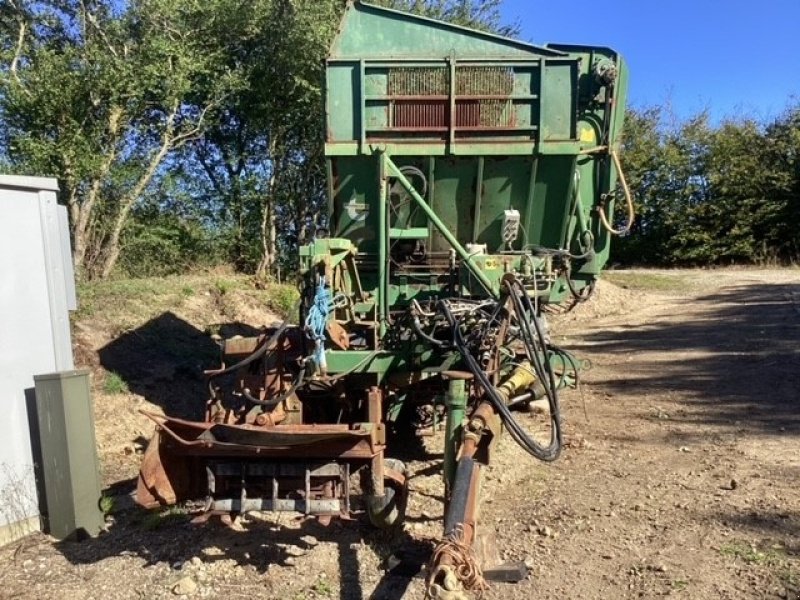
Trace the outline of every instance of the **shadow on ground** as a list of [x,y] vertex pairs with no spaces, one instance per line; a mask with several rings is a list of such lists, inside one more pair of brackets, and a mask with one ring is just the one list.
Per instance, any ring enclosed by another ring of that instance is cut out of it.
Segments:
[[[271,590],[274,580],[266,575],[270,564],[288,565],[293,559],[291,552],[312,550],[309,535],[319,541],[336,543],[338,551],[341,598],[351,600],[368,597],[377,600],[390,600],[403,597],[414,575],[428,560],[431,550],[430,543],[413,539],[403,531],[381,532],[361,523],[335,521],[327,528],[314,519],[306,520],[299,529],[248,516],[241,531],[234,531],[216,521],[201,525],[191,525],[186,516],[167,513],[167,517],[126,506],[108,532],[95,539],[57,544],[57,549],[73,564],[91,564],[110,557],[133,555],[145,559],[148,566],[162,563],[172,566],[199,556],[206,563],[230,559],[252,574],[251,583],[261,578],[266,596],[271,597],[281,589]],[[219,348],[209,335],[169,311],[118,337],[98,352],[100,364],[123,379],[131,392],[162,408],[167,415],[192,419],[201,418],[208,392],[203,371],[219,366]],[[392,570],[386,571],[374,591],[361,589],[358,550],[362,543],[370,546],[379,557],[392,558]],[[222,337],[258,335],[261,331],[241,323],[225,323],[216,330]],[[136,480],[117,481],[104,492],[129,503]],[[400,446],[404,460],[425,454],[420,441],[413,436],[409,444]],[[213,549],[213,555],[203,551]]]
[[737,531],[744,531],[754,536],[760,536],[767,540],[779,539],[792,541],[783,546],[784,551],[790,556],[800,556],[800,514],[792,511],[770,510],[760,508],[744,512],[720,511],[710,515],[724,527],[729,527]]
[[[257,580],[263,582],[265,598],[281,592],[281,583],[266,575],[270,565],[289,565],[299,553],[310,552],[319,542],[332,542],[337,545],[341,600],[369,598],[376,600],[393,600],[403,597],[412,579],[427,561],[432,550],[428,542],[413,539],[401,529],[390,531],[378,531],[360,523],[335,520],[326,527],[314,519],[306,519],[299,528],[283,527],[279,523],[250,516],[241,525],[241,530],[234,530],[214,520],[202,525],[191,524],[187,516],[167,513],[160,516],[140,510],[123,512],[107,533],[79,543],[67,541],[56,544],[57,549],[73,564],[93,564],[106,558],[124,555],[141,557],[149,567],[163,562],[175,571],[174,579],[181,577],[181,571],[191,569],[190,560],[199,556],[205,565],[224,560],[232,560],[249,574],[248,583],[258,586]],[[362,588],[358,550],[363,545],[368,546],[392,568],[385,570],[378,584],[371,592]],[[304,574],[310,588],[316,580],[315,575]]]
[[747,285],[723,288],[716,293],[692,299],[689,313],[662,314],[650,323],[583,335],[583,342],[573,345],[577,353],[589,355],[597,364],[602,364],[604,355],[652,354],[652,360],[637,360],[637,365],[629,370],[612,374],[608,379],[590,381],[595,389],[609,394],[642,395],[674,392],[685,397],[686,414],[681,421],[728,428],[743,426],[766,434],[800,433],[800,323],[800,283],[794,284]]
[[[166,312],[135,329],[126,332],[99,350],[98,354],[100,363],[107,371],[114,372],[124,380],[131,392],[142,396],[148,401],[161,407],[167,415],[183,418],[201,418],[208,394],[203,371],[219,366],[219,348],[207,332],[202,331],[170,312]],[[218,325],[219,333],[223,338],[235,335],[252,336],[259,334],[259,329],[237,322]]]

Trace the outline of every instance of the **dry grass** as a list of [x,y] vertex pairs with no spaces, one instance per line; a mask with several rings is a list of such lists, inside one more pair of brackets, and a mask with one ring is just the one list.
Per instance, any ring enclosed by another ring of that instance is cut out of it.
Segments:
[[[236,301],[229,298],[237,296],[257,303],[280,317],[286,317],[298,299],[298,293],[293,286],[273,283],[255,285],[256,281],[251,276],[228,273],[200,273],[159,278],[125,279],[114,279],[83,283],[78,286],[79,308],[73,317],[77,321],[91,321],[96,319],[134,326],[169,310],[181,309],[192,304],[192,299],[202,296],[212,296],[223,303]],[[227,307],[232,311],[236,307]]]

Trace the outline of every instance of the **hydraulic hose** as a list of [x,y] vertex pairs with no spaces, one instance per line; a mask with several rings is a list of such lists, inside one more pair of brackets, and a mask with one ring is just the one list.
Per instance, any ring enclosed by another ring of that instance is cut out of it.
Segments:
[[291,396],[305,381],[305,366],[299,371],[297,376],[290,387],[276,398],[267,400],[263,400],[252,395],[249,389],[245,388],[242,392],[243,396],[250,402],[261,406],[271,408],[276,406]]
[[423,331],[421,323],[418,315],[414,314],[411,320],[413,328],[416,334],[422,339],[426,341],[434,347],[445,348],[448,346],[448,343],[434,338]]
[[596,284],[596,280],[592,279],[590,283],[581,290],[577,290],[571,276],[571,269],[567,268],[564,272],[567,285],[576,303],[583,303],[590,299],[594,292]]
[[281,334],[285,331],[288,326],[288,321],[284,321],[272,336],[252,353],[241,361],[223,369],[207,372],[209,380],[235,371],[250,364],[264,356],[268,350],[278,339]]
[[[548,344],[542,331],[531,301],[524,288],[518,280],[506,280],[506,286],[512,299],[523,336],[526,340],[526,346],[532,363],[544,387],[550,405],[552,429],[549,449],[554,453],[553,460],[559,455],[562,443],[562,438],[560,412],[560,404],[558,398],[555,377],[548,355]],[[535,331],[535,337],[530,325],[532,324]],[[537,352],[537,347],[541,349],[541,353]],[[530,319],[525,316],[530,315]]]
[[580,378],[580,367],[573,355],[562,348],[551,344],[549,350],[553,356],[558,358],[561,362],[562,372],[559,378],[559,386],[561,388],[570,371],[576,386],[579,384]]
[[[549,386],[545,385],[551,409],[552,426],[550,443],[546,446],[541,445],[522,428],[505,402],[467,347],[460,325],[445,301],[441,301],[439,305],[453,330],[453,344],[459,351],[467,367],[484,390],[513,439],[527,452],[538,459],[549,462],[558,458],[561,448],[561,428],[559,406],[555,388],[555,382],[550,369]],[[543,382],[545,373],[535,348],[528,349],[537,358],[532,362]],[[527,320],[517,310],[522,330],[526,329],[526,325],[521,324]],[[541,330],[537,327],[541,341],[544,342]],[[531,332],[528,327],[523,336],[527,337]],[[528,347],[528,340],[525,340]]]
[[610,223],[608,217],[606,216],[603,204],[598,207],[598,212],[600,220],[604,228],[609,234],[618,236],[623,235],[629,232],[634,222],[635,214],[632,195],[622,169],[620,161],[616,151],[609,147],[608,151],[612,159],[619,177],[620,184],[622,188],[626,203],[627,218],[624,226],[619,229],[615,229]]

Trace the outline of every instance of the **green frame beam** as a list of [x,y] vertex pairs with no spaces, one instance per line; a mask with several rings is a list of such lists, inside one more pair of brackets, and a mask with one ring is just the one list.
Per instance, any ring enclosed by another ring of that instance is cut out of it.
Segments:
[[[413,186],[386,153],[381,153],[383,175],[391,174],[409,194],[431,222],[456,252],[472,274],[481,285],[489,296],[495,299],[499,297],[489,280],[482,271],[473,261],[473,257],[458,241],[452,233],[423,198],[419,194]],[[386,182],[382,177],[381,212],[385,219],[385,204],[387,200],[385,196]],[[380,240],[385,237],[383,233],[379,232]],[[385,273],[381,272],[382,278],[385,278]],[[385,251],[383,245],[379,248]]]

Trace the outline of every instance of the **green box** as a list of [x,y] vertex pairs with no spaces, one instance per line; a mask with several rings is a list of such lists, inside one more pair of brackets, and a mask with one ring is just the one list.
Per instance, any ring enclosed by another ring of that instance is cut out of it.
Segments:
[[46,500],[48,532],[59,540],[97,535],[105,526],[104,517],[99,505],[101,494],[101,482],[96,447],[92,400],[89,385],[89,370],[79,370],[34,376],[42,461],[42,470]]

